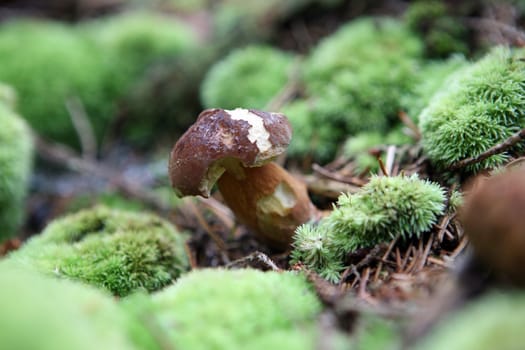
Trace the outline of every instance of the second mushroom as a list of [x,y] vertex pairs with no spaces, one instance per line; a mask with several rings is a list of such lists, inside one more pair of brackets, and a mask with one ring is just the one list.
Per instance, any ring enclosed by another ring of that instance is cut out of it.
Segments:
[[283,114],[238,108],[233,110],[209,109],[202,112],[196,121],[176,143],[170,155],[169,171],[172,187],[179,196],[196,195],[209,197],[213,185],[217,182],[220,193],[239,221],[252,230],[259,239],[275,248],[282,249],[289,247],[296,227],[317,217],[317,210],[310,200],[305,185],[272,160],[284,152],[291,140],[292,130],[287,118]]

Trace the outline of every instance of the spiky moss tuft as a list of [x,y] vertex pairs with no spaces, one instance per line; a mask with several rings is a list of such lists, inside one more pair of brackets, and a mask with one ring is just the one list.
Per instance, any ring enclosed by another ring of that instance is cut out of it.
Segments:
[[33,145],[30,131],[25,122],[0,100],[0,225],[1,229],[0,234],[0,242],[15,235],[23,219],[24,207],[24,200],[27,193],[30,175],[32,169]]
[[180,278],[176,284],[152,295],[147,299],[140,296],[133,296],[123,302],[137,318],[147,321],[169,346],[178,349],[267,349],[271,348],[294,349],[313,349],[318,335],[315,329],[316,319],[321,309],[321,305],[304,276],[288,272],[264,272],[251,269],[233,270],[213,269],[195,270]]
[[205,107],[216,107],[231,109],[241,106],[245,108],[262,109],[272,100],[287,83],[293,64],[293,55],[284,52],[267,46],[248,46],[234,51],[213,66],[206,75],[201,88],[201,99]]
[[363,18],[351,22],[321,42],[312,52],[305,62],[303,72],[308,98],[313,102],[314,130],[324,125],[332,125],[332,133],[324,137],[321,142],[334,148],[349,135],[362,131],[385,131],[397,122],[397,113],[403,109],[400,103],[404,95],[410,92],[415,79],[415,74],[422,51],[422,45],[418,38],[400,22],[393,19],[383,18]]
[[444,58],[454,53],[468,54],[469,49],[467,41],[468,30],[462,21],[452,15],[444,2],[435,0],[421,0],[411,3],[406,12],[404,17],[406,23],[411,29],[419,34],[424,42],[426,56],[436,58]]
[[92,350],[99,349],[131,350],[137,348],[130,339],[132,329],[139,330],[132,325],[134,321],[123,311],[119,309],[113,298],[93,288],[70,281],[59,280],[30,271],[18,268],[3,261],[0,265],[0,307],[2,311],[0,315],[0,337],[3,349],[45,350],[64,349]]
[[[424,150],[432,162],[440,168],[445,169],[456,162],[466,158],[477,156],[490,148],[502,142],[525,126],[525,63],[522,58],[523,51],[511,51],[505,48],[495,48],[482,59],[456,73],[451,81],[444,86],[432,99],[429,105],[420,115],[420,125]],[[494,168],[504,163],[513,151],[520,150],[523,146],[517,146],[510,150],[490,157],[483,161],[463,168],[465,172],[474,173],[484,169]]]
[[171,283],[188,269],[188,260],[185,250],[183,237],[166,221],[154,215],[129,212],[99,206],[91,209],[81,211],[53,221],[40,235],[33,238],[20,249],[9,256],[10,260],[48,274],[80,281],[105,289],[118,296],[124,296],[138,290],[155,291]]
[[113,110],[112,102],[106,98],[102,83],[108,74],[105,70],[104,62],[99,49],[87,40],[80,37],[73,27],[63,24],[40,20],[22,20],[8,22],[0,26],[0,80],[4,81],[16,89],[19,99],[19,111],[35,130],[46,137],[72,145],[78,144],[78,137],[65,104],[69,100],[78,98],[84,106],[97,135],[101,136],[107,126]]
[[336,281],[339,277],[339,271],[343,268],[344,257],[347,253],[363,247],[370,247],[383,242],[387,242],[398,236],[404,239],[419,235],[432,227],[439,215],[443,214],[445,207],[445,193],[439,185],[420,179],[415,174],[408,177],[403,176],[387,177],[372,176],[371,180],[358,192],[354,194],[344,194],[339,197],[337,205],[329,216],[325,218],[316,226],[312,224],[306,224],[299,227],[294,237],[292,263],[302,262],[319,273],[328,280]]
[[506,294],[493,292],[474,301],[464,308],[444,319],[414,349],[421,350],[446,349],[450,350],[471,349],[481,350],[498,349],[521,349],[523,345],[523,324],[525,324],[525,294],[513,292]]

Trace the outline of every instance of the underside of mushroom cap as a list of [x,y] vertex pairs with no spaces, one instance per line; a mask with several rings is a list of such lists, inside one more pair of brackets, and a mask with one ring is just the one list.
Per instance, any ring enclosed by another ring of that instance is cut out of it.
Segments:
[[213,186],[217,180],[231,164],[239,163],[245,167],[256,167],[267,163],[285,151],[290,142],[292,132],[291,127],[287,119],[283,114],[238,108],[233,110],[225,110],[216,108],[203,111],[195,122],[178,141],[171,152],[169,170],[172,187],[178,195],[200,195],[208,197]]

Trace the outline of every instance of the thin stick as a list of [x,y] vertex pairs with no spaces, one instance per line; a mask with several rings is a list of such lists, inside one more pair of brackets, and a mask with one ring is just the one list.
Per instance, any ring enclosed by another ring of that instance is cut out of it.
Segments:
[[507,140],[492,147],[487,150],[479,155],[474,157],[464,159],[453,164],[449,168],[449,170],[457,170],[473,164],[478,163],[492,156],[503,152],[507,150],[525,138],[525,128],[510,136]]
[[172,210],[168,204],[152,193],[147,191],[125,179],[119,171],[107,167],[100,163],[79,157],[73,150],[63,145],[49,142],[44,140],[33,132],[33,138],[35,141],[37,151],[40,156],[50,161],[64,166],[72,171],[88,173],[106,180],[110,182],[121,192],[126,195],[134,198],[138,198],[143,202],[149,206],[160,212],[166,213]]
[[189,200],[185,204],[189,207],[192,212],[199,223],[212,239],[218,247],[223,256],[228,263],[229,261],[226,245],[222,239],[218,234],[213,231],[204,218],[198,207],[195,205],[193,201]]
[[360,277],[360,282],[359,287],[358,296],[362,298],[367,294],[366,292],[366,288],[368,281],[370,273],[370,267],[366,267],[364,271],[363,272],[361,279]]
[[416,267],[414,271],[416,272],[422,269],[425,265],[427,261],[430,251],[434,238],[434,234],[430,235],[430,236],[423,252],[423,254]]
[[381,170],[384,175],[388,177],[389,175],[389,173],[385,167],[385,166],[379,154],[377,157],[376,157],[379,164]]
[[381,272],[383,265],[383,261],[386,261],[388,256],[391,252],[394,246],[398,240],[399,239],[399,235],[397,235],[395,239],[390,243],[387,249],[383,255],[380,262],[378,264],[376,271],[374,275],[373,280],[375,282],[378,280],[380,272]]
[[312,170],[317,173],[321,175],[330,179],[348,184],[356,185],[357,186],[361,186],[365,184],[366,182],[358,178],[352,177],[348,177],[342,176],[336,173],[334,173],[326,169],[318,164],[314,163],[313,165],[312,163]]
[[517,28],[515,27],[490,18],[464,18],[465,23],[473,27],[480,29],[495,29],[499,30],[501,34],[512,40],[515,45],[521,46],[525,45],[525,33]]
[[65,105],[70,117],[80,142],[82,150],[82,157],[86,159],[92,160],[95,158],[97,151],[97,144],[94,130],[81,100],[77,97],[66,98]]
[[230,269],[235,268],[241,268],[263,266],[267,270],[277,271],[281,271],[281,270],[270,257],[263,253],[258,251],[256,251],[246,256],[241,258],[233,261],[227,264],[226,268]]
[[405,111],[401,111],[397,114],[402,123],[408,127],[412,132],[415,139],[417,141],[421,139],[421,133],[418,127],[412,120]]
[[388,146],[386,156],[385,167],[388,174],[392,174],[393,167],[395,159],[397,146],[393,145],[389,145],[391,146]]
[[299,88],[300,63],[300,59],[296,59],[292,66],[287,82],[279,92],[269,101],[265,107],[265,110],[270,111],[276,112],[280,110],[288,101],[290,101],[297,92]]

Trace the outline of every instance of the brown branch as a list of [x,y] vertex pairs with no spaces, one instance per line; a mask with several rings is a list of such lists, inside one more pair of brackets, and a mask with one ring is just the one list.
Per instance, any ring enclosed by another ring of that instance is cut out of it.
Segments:
[[137,198],[149,206],[160,212],[166,213],[171,210],[170,206],[155,195],[147,191],[125,179],[119,171],[110,168],[94,161],[82,158],[73,150],[63,145],[50,142],[45,140],[33,132],[33,136],[38,154],[43,158],[54,163],[64,166],[69,170],[81,173],[87,173],[97,177],[102,178],[110,182],[122,193],[130,197]]
[[511,136],[505,141],[494,146],[490,148],[481,154],[474,157],[464,159],[453,164],[449,168],[450,171],[458,170],[465,167],[485,160],[491,156],[501,153],[509,149],[519,142],[525,139],[525,128]]
[[314,163],[313,165],[312,163],[312,169],[314,172],[319,174],[329,179],[344,183],[353,185],[357,186],[361,186],[365,184],[366,183],[364,180],[354,177],[341,176],[340,174],[333,172],[330,171],[319,165]]
[[95,133],[92,125],[82,102],[78,97],[73,97],[66,99],[65,106],[69,114],[71,120],[80,142],[83,158],[90,160],[94,160],[97,152],[97,143]]
[[521,46],[525,45],[525,33],[521,30],[515,27],[510,25],[494,19],[484,18],[464,18],[464,22],[474,28],[481,30],[485,30],[489,31],[499,30],[500,34],[504,37],[509,39],[516,45]]
[[402,111],[398,112],[398,116],[402,123],[409,128],[412,133],[415,140],[418,141],[421,139],[421,133],[418,127],[414,122],[408,115],[406,112]]
[[299,89],[300,67],[300,59],[296,59],[293,63],[290,71],[287,83],[283,87],[267,104],[265,107],[265,110],[275,112],[279,111],[282,107],[288,103],[297,93]]

